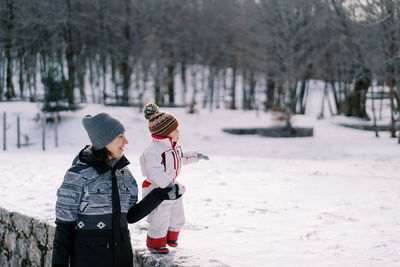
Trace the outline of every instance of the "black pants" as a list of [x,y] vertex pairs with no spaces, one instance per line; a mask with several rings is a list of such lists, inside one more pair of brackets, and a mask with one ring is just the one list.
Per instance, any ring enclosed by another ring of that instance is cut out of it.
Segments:
[[[123,267],[133,267],[133,256],[129,233],[129,231],[126,226],[125,228],[121,228],[122,239],[113,242],[118,244],[113,246],[112,234],[111,230],[94,230],[76,231],[73,244],[71,259],[71,267]],[[112,266],[115,261],[117,266]]]

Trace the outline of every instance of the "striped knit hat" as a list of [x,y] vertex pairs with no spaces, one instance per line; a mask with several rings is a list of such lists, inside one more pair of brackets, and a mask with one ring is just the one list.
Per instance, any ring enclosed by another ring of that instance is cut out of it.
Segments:
[[144,114],[146,119],[149,120],[149,129],[152,135],[158,136],[164,138],[165,138],[179,126],[178,122],[175,117],[171,114],[164,112],[160,111],[158,106],[154,104],[147,104],[144,109]]

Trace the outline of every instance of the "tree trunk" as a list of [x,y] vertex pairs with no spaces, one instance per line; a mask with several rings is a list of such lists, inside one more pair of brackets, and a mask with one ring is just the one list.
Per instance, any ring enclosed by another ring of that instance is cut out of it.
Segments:
[[391,79],[388,79],[387,82],[387,86],[389,87],[390,91],[390,104],[391,110],[390,108],[391,116],[391,128],[390,126],[391,133],[391,137],[394,138],[396,137],[396,132],[395,121],[396,123],[394,116],[394,94],[395,90]]
[[80,96],[80,102],[82,103],[86,103],[87,101],[85,91],[85,75],[83,69],[82,72],[80,70],[78,76],[78,80]]
[[214,87],[215,71],[213,67],[211,65],[209,68],[209,79],[208,84],[209,94],[208,92],[209,100],[209,105],[210,111],[212,111],[214,102]]
[[147,89],[148,75],[148,68],[145,66],[142,67],[143,71],[143,78],[142,89],[138,97],[139,103],[139,108],[141,112],[142,108],[144,105],[143,101],[143,97]]
[[372,101],[372,107],[373,119],[373,123],[375,132],[375,136],[378,137],[379,137],[379,134],[377,126],[376,118],[375,103],[375,99],[374,94],[373,85],[371,85]]
[[158,63],[156,63],[156,73],[154,79],[154,90],[155,102],[158,106],[159,105],[164,103],[163,98],[161,95],[160,80],[160,67]]
[[231,91],[231,95],[232,99],[231,100],[230,109],[235,110],[236,108],[236,69],[235,66],[232,70],[232,80]]
[[4,82],[5,71],[4,66],[4,62],[2,57],[0,57],[0,101],[3,101]]
[[102,69],[102,98],[99,97],[98,102],[101,103],[105,104],[107,99],[107,95],[106,90],[107,88],[106,83],[107,63],[107,59],[105,51],[103,51],[108,49],[107,42],[106,34],[110,33],[107,31],[104,23],[105,19],[105,15],[108,10],[107,7],[108,5],[106,0],[98,0],[99,12],[98,11],[99,21],[100,35],[100,39],[103,45],[102,49],[100,51],[100,62]]
[[215,95],[216,109],[219,109],[220,107],[220,92],[221,82],[221,78],[220,71],[217,71],[216,74],[217,80],[217,84],[215,90]]
[[297,86],[298,82],[296,81],[292,84],[291,84],[289,89],[290,95],[290,106],[291,112],[296,113],[296,108],[297,100],[296,102]]
[[343,85],[342,74],[341,67],[339,67],[338,72],[338,89],[339,91],[337,97],[338,95],[338,101],[340,104],[340,113],[342,113],[342,109],[343,101],[343,96],[344,90]]
[[174,95],[175,95],[174,90],[174,65],[170,64],[167,67],[167,79],[168,91],[169,103],[170,105],[174,105],[175,104],[175,100]]
[[[76,69],[75,73],[79,90],[80,96],[80,102],[82,103],[86,103],[87,101],[85,91],[85,83],[86,67],[84,54],[84,50],[85,48],[82,40],[80,30],[76,31],[76,40],[74,40],[76,44],[74,49],[75,55],[75,63]],[[82,2],[78,1],[76,2],[77,8],[75,12],[78,14],[82,14],[81,3]]]
[[284,93],[283,82],[282,80],[279,80],[279,83],[277,88],[278,90],[278,94],[275,100],[275,105],[281,107],[285,106],[284,105],[284,99],[283,99],[285,95]]
[[339,95],[340,95],[340,91],[338,95],[335,84],[335,82],[333,81],[330,82],[332,91],[334,97],[335,105],[337,112],[335,113],[339,114],[341,109],[341,104],[339,100],[338,96]]
[[250,72],[249,83],[249,88],[248,105],[248,109],[253,110],[251,109],[255,109],[256,104],[255,89],[256,85],[256,81],[254,71],[252,71]]
[[224,105],[225,106],[226,101],[225,97],[226,97],[227,90],[228,91],[227,87],[226,78],[227,71],[224,67],[224,69],[222,73],[222,92],[223,90],[222,97],[222,102]]
[[[32,101],[32,94],[33,96],[32,87],[32,76],[34,75],[34,71],[31,68],[31,64],[32,64],[30,56],[28,55],[25,59],[25,78],[27,85],[28,97],[29,101]],[[0,78],[0,82],[1,84],[1,80]],[[0,70],[1,72],[1,68]]]
[[34,66],[33,77],[33,85],[34,89],[33,92],[33,96],[31,96],[31,101],[36,101],[37,99],[37,84],[36,69],[36,60],[35,60],[34,64],[35,68]]
[[107,69],[106,57],[105,54],[102,53],[101,57],[102,73],[102,87],[103,85],[102,92],[102,103],[104,104],[106,103],[107,95],[106,91],[107,91],[106,79]]
[[17,95],[15,95],[14,86],[12,80],[13,75],[12,60],[12,36],[14,25],[14,19],[13,0],[6,0],[6,6],[8,14],[7,27],[6,25],[7,31],[7,35],[5,43],[5,52],[7,61],[7,65],[6,70],[7,68],[6,86],[7,90],[6,94],[6,98],[9,99],[13,98]]
[[243,71],[242,80],[242,106],[243,110],[247,110],[248,108],[248,99],[246,83],[247,81],[247,75],[246,71]]
[[327,87],[327,82],[325,82],[324,85],[324,87],[322,95],[321,107],[321,111],[319,115],[318,114],[318,119],[322,119],[324,118],[324,114],[325,100],[326,93]]
[[7,66],[6,89],[7,87],[6,97],[8,100],[15,97],[14,84],[13,86],[12,78],[13,74],[12,67],[12,62],[10,50],[11,49],[11,45],[7,45],[6,48]]
[[67,62],[68,74],[68,84],[66,92],[67,97],[69,105],[74,104],[74,95],[75,81],[75,77],[76,67],[74,61],[74,49],[72,37],[71,20],[72,11],[71,8],[71,0],[66,0],[67,6],[67,16],[65,37],[66,45],[65,54]]
[[287,86],[288,86],[285,93],[284,106],[285,104],[285,128],[290,129],[292,129],[291,120],[291,114],[292,112],[291,107],[292,105],[291,100],[292,102],[291,93],[292,95],[291,90],[292,92],[294,85],[295,87],[295,83],[289,82]]
[[126,106],[129,102],[129,92],[131,83],[131,79],[132,69],[129,60],[131,52],[131,45],[132,41],[131,34],[131,29],[130,25],[131,21],[131,5],[130,0],[125,0],[125,14],[124,37],[125,37],[124,44],[124,53],[123,60],[120,66],[123,79],[122,86],[123,84],[123,90],[122,101]]
[[130,79],[131,73],[131,69],[126,60],[120,65],[123,82],[122,81],[123,88],[122,103],[124,104],[128,104],[129,102],[129,90],[131,82],[131,77]]
[[191,72],[192,76],[192,84],[193,92],[191,102],[189,106],[189,113],[194,113],[195,111],[196,100],[197,90],[197,74],[196,69],[192,66]]
[[346,116],[354,116],[362,118],[368,118],[366,111],[366,97],[367,91],[371,84],[372,76],[370,70],[366,68],[362,68],[355,74],[355,82],[354,91],[348,93],[346,101]]
[[275,82],[270,75],[267,75],[266,80],[266,91],[265,89],[266,97],[265,110],[267,110],[271,108],[274,104],[275,85]]
[[206,80],[205,82],[206,78],[205,67],[204,66],[200,67],[201,69],[201,91],[203,94],[203,110],[206,106],[207,102],[207,92],[205,86],[206,88]]
[[85,61],[83,55],[82,56],[83,51],[81,51],[77,57],[76,64],[77,68],[76,69],[76,74],[78,82],[79,91],[80,95],[80,102],[82,103],[86,103],[87,101],[86,95],[85,92],[85,82],[86,70],[86,66]]
[[23,55],[20,55],[19,60],[19,79],[20,99],[23,100],[24,100],[24,95],[25,79],[24,75],[25,71]]
[[116,63],[114,58],[112,56],[111,58],[111,79],[113,83],[114,87],[114,91],[115,99],[116,102],[119,102],[119,92],[118,94],[119,86],[117,81],[116,72]]
[[329,95],[328,86],[329,88],[328,83],[326,83],[327,85],[326,90],[325,88],[324,93],[326,97],[329,109],[331,116],[335,116],[334,115],[330,99]]
[[96,98],[95,85],[95,77],[93,69],[95,67],[92,65],[96,64],[97,66],[97,62],[93,63],[91,59],[90,58],[88,63],[89,71],[89,81],[91,89],[92,97],[92,102],[95,103],[96,103]]
[[181,65],[181,79],[183,87],[182,94],[182,104],[185,105],[186,105],[186,99],[187,89],[186,72],[186,66],[185,62],[182,62]]
[[304,78],[301,82],[299,98],[299,103],[300,109],[299,113],[301,114],[305,114],[305,103],[304,99],[306,88],[307,80],[305,79]]
[[[394,95],[396,102],[397,106],[396,107],[397,112],[400,112],[400,100],[398,92],[398,90],[395,90]],[[397,85],[397,80],[396,83]]]

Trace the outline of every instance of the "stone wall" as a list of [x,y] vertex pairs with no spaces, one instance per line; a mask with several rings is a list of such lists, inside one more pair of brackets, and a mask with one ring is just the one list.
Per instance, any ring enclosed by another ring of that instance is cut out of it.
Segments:
[[54,227],[34,219],[20,214],[16,212],[10,212],[0,207],[0,266],[50,266],[51,256],[51,249],[54,232]]
[[[43,222],[15,212],[10,212],[0,207],[0,266],[5,267],[44,266],[51,266],[51,256],[55,227]],[[144,250],[136,250],[134,253],[134,267],[149,267],[153,266],[166,267],[178,267],[178,265],[165,258],[149,256]]]

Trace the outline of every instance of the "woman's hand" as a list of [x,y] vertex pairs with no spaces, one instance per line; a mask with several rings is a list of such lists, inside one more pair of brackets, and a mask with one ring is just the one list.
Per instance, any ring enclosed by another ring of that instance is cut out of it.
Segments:
[[157,188],[153,190],[154,192],[160,200],[174,200],[179,198],[183,195],[180,192],[178,184],[174,184],[172,183],[167,186],[168,187],[162,188]]

